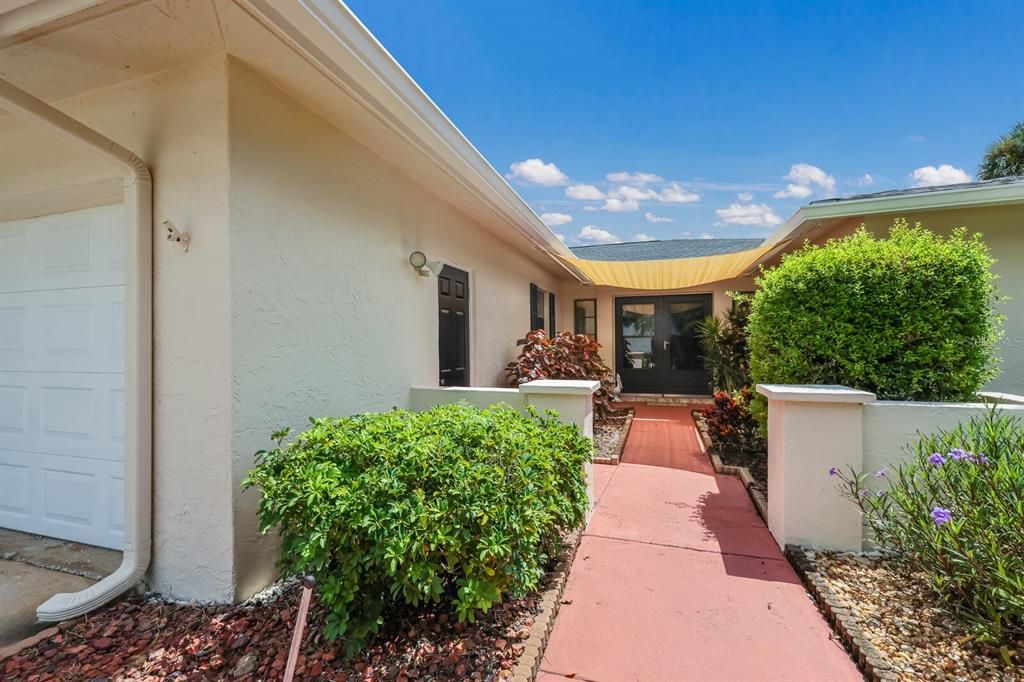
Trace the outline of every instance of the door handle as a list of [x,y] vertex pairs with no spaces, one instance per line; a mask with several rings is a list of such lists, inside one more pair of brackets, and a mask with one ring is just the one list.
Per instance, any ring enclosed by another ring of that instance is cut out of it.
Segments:
[[665,350],[669,350],[670,346],[670,341],[668,340],[664,340],[663,343],[663,349]]

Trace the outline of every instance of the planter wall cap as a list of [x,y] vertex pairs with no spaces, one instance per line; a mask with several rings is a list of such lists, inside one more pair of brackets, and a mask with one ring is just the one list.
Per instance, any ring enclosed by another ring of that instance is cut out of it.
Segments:
[[757,384],[756,391],[772,400],[792,402],[820,402],[861,404],[875,402],[876,394],[839,385],[809,385]]
[[1024,405],[1024,396],[1000,392],[993,392],[985,391],[977,394],[981,399],[999,404],[1005,404]]
[[564,380],[542,379],[528,382],[520,385],[518,389],[520,393],[587,395],[592,395],[600,389],[600,382],[588,380]]

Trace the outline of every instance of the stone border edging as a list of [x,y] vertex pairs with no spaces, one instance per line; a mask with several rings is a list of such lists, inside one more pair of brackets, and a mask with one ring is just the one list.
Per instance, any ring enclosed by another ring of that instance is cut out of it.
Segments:
[[866,678],[872,682],[898,682],[900,678],[887,662],[885,658],[865,635],[848,608],[842,605],[842,602],[816,568],[812,561],[805,556],[803,548],[788,544],[783,552],[800,577],[821,612],[832,628],[835,634]]
[[747,467],[732,465],[725,465],[721,460],[720,456],[712,451],[712,443],[702,416],[695,409],[691,414],[704,447],[705,452],[708,456],[716,473],[738,477],[749,495],[760,517],[767,523],[767,501],[765,495],[754,487],[755,482]]
[[610,457],[593,457],[592,462],[596,464],[617,465],[621,462],[621,455],[630,431],[635,414],[635,409],[629,407],[629,414],[627,415],[625,425],[621,432],[615,448],[615,454]]
[[533,682],[538,674],[543,656],[561,603],[570,569],[583,535],[583,527],[569,535],[566,550],[553,571],[554,575],[551,585],[541,596],[541,610],[535,618],[533,628],[518,662],[513,669],[509,682]]

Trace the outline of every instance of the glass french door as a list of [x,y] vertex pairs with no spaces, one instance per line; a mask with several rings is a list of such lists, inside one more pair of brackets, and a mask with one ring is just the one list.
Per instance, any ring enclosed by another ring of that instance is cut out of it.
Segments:
[[625,393],[683,394],[708,394],[710,390],[708,374],[704,368],[697,326],[712,311],[710,295],[680,295],[674,296],[629,297],[616,299],[616,370],[621,377]]

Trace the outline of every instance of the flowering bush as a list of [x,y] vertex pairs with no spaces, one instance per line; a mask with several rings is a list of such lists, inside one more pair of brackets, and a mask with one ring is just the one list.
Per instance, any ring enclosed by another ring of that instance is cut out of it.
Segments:
[[715,392],[713,405],[702,409],[701,413],[705,420],[712,443],[720,452],[741,452],[763,451],[765,445],[758,434],[758,423],[749,410],[753,395],[751,390],[746,387],[731,395],[723,390]]
[[275,433],[277,448],[258,454],[257,464],[243,483],[262,492],[259,510],[261,531],[276,528],[282,537],[280,563],[286,575],[314,574],[319,598],[330,609],[324,634],[330,639],[345,636],[348,653],[356,653],[396,606],[443,602],[453,607],[461,622],[491,608],[507,595],[520,596],[537,586],[550,555],[559,549],[562,532],[581,526],[588,503],[584,463],[591,458],[591,443],[574,425],[563,424],[552,415],[523,414],[505,405],[482,410],[457,403],[417,413],[400,410],[335,419],[316,419],[294,442],[282,445],[288,430]]
[[614,410],[611,406],[611,398],[615,385],[614,373],[604,362],[599,353],[601,346],[597,341],[586,335],[564,331],[551,338],[542,328],[527,333],[526,343],[517,359],[506,366],[506,373],[511,385],[516,386],[529,381],[540,379],[563,379],[570,380],[587,379],[599,381],[602,385],[593,397],[595,413],[599,416],[605,416]]
[[1024,637],[1024,428],[1019,418],[994,409],[951,431],[922,437],[910,451],[912,458],[893,472],[883,470],[867,474],[830,469],[830,474],[839,478],[842,492],[859,506],[879,546],[895,551],[914,570],[924,572],[931,586],[954,612],[964,618],[980,640],[1003,643]]

